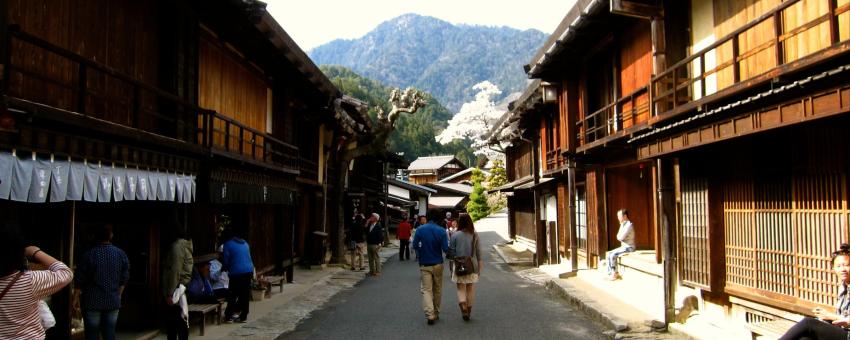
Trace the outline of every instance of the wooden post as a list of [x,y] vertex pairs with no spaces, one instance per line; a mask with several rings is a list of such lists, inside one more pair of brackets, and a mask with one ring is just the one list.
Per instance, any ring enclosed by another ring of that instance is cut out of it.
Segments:
[[661,229],[663,257],[664,305],[664,321],[668,324],[675,321],[675,300],[677,257],[676,256],[676,227],[675,192],[674,187],[675,183],[674,164],[673,159],[657,159],[657,166],[658,189],[656,199],[658,209],[657,213],[658,223]]
[[[8,3],[4,2],[0,7],[0,99],[4,95],[8,93],[9,81],[9,74],[10,72],[9,65],[11,58],[11,38],[8,27],[7,11]],[[5,99],[0,100],[0,112],[5,111]]]
[[574,160],[570,157],[567,164],[567,172],[568,186],[567,190],[568,194],[568,204],[569,235],[570,253],[571,273],[576,273],[578,266],[578,255],[577,251],[578,233],[578,228],[576,218],[576,207],[575,203],[576,197],[576,165]]
[[[653,74],[658,75],[659,74],[667,69],[666,52],[666,40],[664,26],[664,21],[663,17],[651,17],[651,38],[652,48]],[[669,109],[663,104],[656,104],[655,110],[656,114],[667,111]],[[673,83],[674,98],[675,96],[677,83],[676,81],[677,75],[673,72]],[[675,99],[673,104],[675,106]]]
[[540,155],[539,145],[540,143],[540,139],[539,128],[535,133],[531,140],[532,167],[531,171],[533,176],[533,182],[534,188],[532,189],[533,209],[533,219],[535,234],[535,243],[537,251],[536,250],[534,265],[539,266],[545,261],[545,233],[544,231],[542,239],[540,230],[544,227],[541,226],[540,205],[539,203],[540,199],[539,193],[536,187],[539,183]]

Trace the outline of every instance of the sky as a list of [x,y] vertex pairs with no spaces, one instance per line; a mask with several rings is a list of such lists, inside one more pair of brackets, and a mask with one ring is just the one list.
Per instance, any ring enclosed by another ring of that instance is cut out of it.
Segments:
[[550,35],[572,6],[575,0],[533,0],[511,1],[477,0],[263,0],[268,4],[267,9],[299,46],[306,51],[336,39],[353,39],[361,37],[383,22],[407,13],[413,13],[430,16],[456,24],[463,24],[493,26],[506,26],[523,30],[533,28]]

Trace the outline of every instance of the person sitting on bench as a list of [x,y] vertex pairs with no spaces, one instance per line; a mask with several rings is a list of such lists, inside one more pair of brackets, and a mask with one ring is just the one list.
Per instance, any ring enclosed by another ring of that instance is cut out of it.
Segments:
[[617,213],[617,215],[620,225],[617,235],[617,239],[621,242],[621,246],[608,252],[607,256],[608,280],[616,280],[621,278],[617,268],[617,261],[618,257],[626,253],[635,251],[635,236],[634,227],[629,218],[629,212],[625,209],[620,209]]
[[848,339],[848,327],[850,327],[850,292],[847,291],[850,284],[850,244],[841,244],[839,249],[831,254],[831,260],[832,268],[839,280],[839,292],[836,303],[835,313],[818,307],[812,311],[816,318],[808,317],[804,318],[788,330],[779,340],[811,339],[815,340]]

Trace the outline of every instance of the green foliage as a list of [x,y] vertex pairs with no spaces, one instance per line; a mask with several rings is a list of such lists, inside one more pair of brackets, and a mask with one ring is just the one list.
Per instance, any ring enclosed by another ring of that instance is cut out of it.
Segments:
[[[438,131],[445,127],[452,114],[429,94],[425,94],[428,104],[412,115],[403,113],[395,123],[395,130],[390,137],[388,149],[394,152],[403,152],[405,159],[412,161],[421,156],[452,154],[468,164],[476,159],[470,146],[470,142],[458,140],[446,145],[437,144],[435,137]],[[377,117],[377,107],[382,107],[386,113],[391,110],[387,101],[391,88],[385,86],[377,81],[363,77],[344,67],[323,65],[321,69],[327,76],[343,93],[368,103],[370,107],[369,114],[374,121]]]
[[491,190],[494,188],[507,184],[507,179],[506,170],[504,167],[504,161],[496,159],[498,160],[493,160],[493,165],[490,171],[490,175],[487,180],[488,184],[488,189]]
[[478,168],[473,169],[471,177],[473,182],[473,190],[470,195],[470,199],[466,206],[467,212],[474,221],[478,220],[489,215],[490,211],[487,200],[487,195],[484,188],[481,183],[484,178],[484,176]]

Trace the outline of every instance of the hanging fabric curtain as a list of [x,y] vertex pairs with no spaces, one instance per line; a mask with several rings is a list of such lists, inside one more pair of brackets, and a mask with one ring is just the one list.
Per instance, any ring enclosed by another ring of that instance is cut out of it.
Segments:
[[0,199],[34,203],[61,202],[66,200],[96,202],[115,202],[127,200],[154,200],[184,203],[195,202],[196,176],[128,168],[122,165],[102,164],[51,159],[20,158],[11,153],[0,151]]

